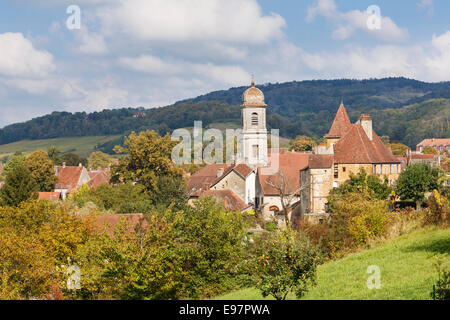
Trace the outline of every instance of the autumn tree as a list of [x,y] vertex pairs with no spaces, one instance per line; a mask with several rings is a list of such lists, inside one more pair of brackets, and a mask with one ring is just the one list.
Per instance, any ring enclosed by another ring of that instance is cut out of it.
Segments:
[[290,146],[290,150],[299,151],[312,151],[315,146],[316,146],[316,142],[311,138],[306,136],[297,136],[296,139],[291,142]]
[[393,155],[400,156],[405,156],[407,152],[410,148],[407,146],[401,143],[398,142],[394,142],[386,146],[390,147],[393,154]]
[[120,160],[119,164],[112,167],[111,174],[111,182],[116,183],[128,182],[142,184],[145,188],[146,192],[153,193],[159,191],[158,180],[159,177],[166,176],[176,178],[182,178],[183,170],[175,166],[171,160],[172,150],[178,142],[171,140],[170,134],[163,137],[158,136],[155,131],[145,131],[138,134],[132,132],[129,137],[125,137],[124,146],[117,146],[113,149],[117,153],[123,153],[128,155]]
[[422,153],[425,154],[436,155],[438,154],[437,150],[434,147],[428,146],[424,148]]
[[91,154],[87,160],[88,160],[88,164],[89,168],[94,169],[94,170],[100,167],[105,168],[109,167],[111,163],[111,159],[109,155],[100,151],[98,151],[91,153]]
[[4,206],[16,206],[22,202],[27,200],[35,196],[38,188],[35,181],[32,177],[30,172],[25,163],[23,161],[15,164],[7,174],[4,186],[0,190],[0,204]]
[[27,158],[25,162],[31,174],[31,178],[35,181],[39,191],[45,192],[49,192],[53,191],[58,179],[56,176],[53,161],[49,157],[47,153],[41,150],[38,150],[33,153]]

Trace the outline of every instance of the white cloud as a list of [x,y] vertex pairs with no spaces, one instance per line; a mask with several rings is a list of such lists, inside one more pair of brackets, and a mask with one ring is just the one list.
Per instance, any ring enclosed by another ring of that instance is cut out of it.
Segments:
[[41,77],[45,76],[54,70],[53,57],[48,51],[41,51],[34,48],[32,42],[24,37],[22,33],[4,33],[0,35],[0,50],[1,54],[0,63],[0,75],[15,77]]
[[422,0],[421,2],[417,3],[417,6],[422,9],[427,10],[427,15],[431,17],[432,16],[434,15],[434,5],[433,0]]
[[104,33],[113,37],[121,33],[141,40],[171,42],[213,41],[218,42],[265,43],[282,35],[282,30],[286,25],[285,20],[277,14],[265,16],[256,0],[230,0],[226,1],[218,0],[121,0],[118,6],[106,6],[99,8],[98,15],[101,20]]
[[77,40],[77,44],[76,51],[82,54],[95,55],[100,55],[108,53],[108,49],[104,39],[103,35],[96,33],[92,33],[88,31],[87,27],[83,26],[80,30],[74,30],[75,36]]
[[193,75],[200,76],[204,78],[208,78],[219,83],[230,85],[237,85],[248,82],[250,78],[250,74],[245,71],[242,67],[234,65],[218,65],[211,63],[194,63],[190,62],[173,60],[174,61],[165,61],[158,57],[147,55],[142,55],[136,58],[132,58],[128,57],[119,59],[119,64],[128,69],[139,72],[161,76],[171,76],[175,75],[180,76],[189,77]]
[[320,15],[325,17],[334,23],[336,27],[332,34],[333,38],[342,40],[350,38],[358,31],[362,31],[376,38],[386,41],[401,41],[407,39],[409,36],[407,29],[398,27],[392,19],[388,17],[381,17],[381,29],[369,29],[367,24],[370,14],[365,11],[354,10],[347,12],[340,12],[337,8],[334,0],[316,0],[315,5],[309,7],[306,19],[307,22],[312,22],[316,16]]

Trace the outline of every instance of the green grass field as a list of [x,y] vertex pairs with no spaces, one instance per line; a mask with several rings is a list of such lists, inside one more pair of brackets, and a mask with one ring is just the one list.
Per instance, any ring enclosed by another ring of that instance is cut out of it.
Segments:
[[[450,229],[421,229],[386,242],[373,249],[353,254],[342,259],[326,263],[318,268],[318,285],[312,288],[303,299],[326,300],[376,300],[380,299],[389,300],[414,300],[431,299],[430,294],[433,285],[437,279],[437,272],[433,264],[439,256],[447,266],[450,262]],[[256,288],[249,288],[217,297],[220,300],[248,300],[263,299]],[[368,290],[366,283],[369,276],[366,272],[370,265],[379,265],[381,272],[381,289]]]
[[4,145],[0,145],[0,156],[10,155],[15,153],[17,150],[27,154],[40,149],[45,150],[49,147],[54,146],[59,148],[63,152],[72,152],[78,154],[79,156],[86,157],[90,155],[95,150],[95,146],[115,139],[120,136],[94,136],[80,137],[60,138],[40,140],[25,140]]

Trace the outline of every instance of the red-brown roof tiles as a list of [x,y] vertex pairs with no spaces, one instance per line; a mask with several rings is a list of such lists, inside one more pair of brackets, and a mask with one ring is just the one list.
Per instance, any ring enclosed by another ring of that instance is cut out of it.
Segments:
[[53,201],[58,201],[61,197],[61,192],[39,192],[38,195],[38,201],[45,200],[55,202]]
[[87,216],[83,216],[82,219],[89,220],[93,222],[94,231],[99,232],[106,232],[110,235],[113,235],[116,228],[123,220],[126,226],[126,230],[129,232],[135,232],[136,228],[140,227],[144,230],[148,228],[148,223],[143,214],[109,214],[111,215]]
[[309,162],[309,168],[314,169],[320,169],[331,168],[333,165],[334,160],[334,156],[332,155],[327,155],[313,154],[315,155],[310,155]]
[[[285,176],[285,184],[284,188],[286,193],[297,192],[300,187],[300,171],[304,169],[308,166],[309,162],[310,153],[289,152],[285,154],[279,154],[279,171]],[[258,168],[258,176],[260,185],[265,195],[280,195],[280,191],[270,185],[267,182],[274,184],[276,186],[281,186],[282,182],[281,174],[277,173],[268,175],[264,173],[268,168]],[[275,159],[271,159],[272,165]]]
[[342,163],[349,164],[356,163],[360,164],[393,163],[400,163],[392,154],[392,153],[384,144],[373,130],[373,139],[371,142],[360,124],[353,124],[348,132],[336,143],[334,147],[335,163]]
[[250,207],[251,206],[247,204],[238,197],[233,191],[229,190],[208,190],[202,194],[202,197],[209,196],[211,196],[222,202],[223,202],[225,209],[232,211],[241,211]]
[[80,179],[80,177],[82,173],[83,167],[79,166],[65,166],[67,167],[60,166],[56,166],[58,181],[56,185],[57,190],[58,189],[66,189],[66,188],[70,190],[76,188],[77,185]]
[[94,189],[103,184],[109,184],[109,179],[110,181],[109,175],[107,172],[101,171],[97,171],[99,172],[89,172],[90,179],[91,179],[88,183],[89,187],[92,189]]
[[242,177],[247,178],[249,174],[253,171],[248,165],[244,164],[239,164],[233,168],[233,170],[240,174]]
[[341,104],[338,110],[332,125],[328,134],[328,137],[341,137],[350,129],[351,125],[351,123],[345,108],[343,104]]
[[[232,170],[233,166],[226,164],[212,164],[206,166],[191,176],[187,183],[188,193],[192,196],[198,196],[210,186],[217,180],[221,178],[231,170]],[[218,177],[218,173],[222,174]]]

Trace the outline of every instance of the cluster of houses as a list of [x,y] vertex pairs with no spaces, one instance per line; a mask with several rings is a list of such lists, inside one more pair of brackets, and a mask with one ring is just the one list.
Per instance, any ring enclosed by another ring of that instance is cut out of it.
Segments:
[[[282,223],[286,211],[293,222],[306,215],[320,221],[325,218],[328,212],[327,198],[331,190],[348,181],[351,173],[356,174],[363,168],[367,173],[387,180],[391,185],[398,179],[399,175],[408,165],[424,161],[434,166],[441,166],[442,156],[450,152],[450,139],[427,139],[418,144],[416,152],[408,151],[405,156],[394,156],[373,129],[372,118],[367,114],[362,114],[356,123],[351,123],[343,102],[339,107],[324,144],[317,146],[311,152],[296,152],[281,148],[269,148],[266,120],[266,106],[263,92],[252,83],[251,87],[244,92],[242,108],[242,141],[241,150],[234,164],[209,164],[188,178],[187,185],[190,204],[203,197],[211,196],[221,201],[228,210],[244,212],[257,209],[265,220],[277,220]],[[39,199],[52,201],[65,200],[69,194],[87,184],[91,189],[110,182],[109,168],[93,170],[89,170],[83,166],[63,166],[55,166],[55,171],[58,181],[53,192],[39,192]],[[430,146],[436,149],[437,155],[423,154],[424,148]],[[4,167],[0,162],[0,175]]]
[[110,172],[109,168],[99,168],[95,170],[89,170],[81,164],[77,166],[66,166],[64,162],[62,166],[55,166],[55,173],[58,179],[53,192],[39,192],[38,200],[45,200],[52,201],[65,200],[69,194],[80,189],[84,184],[88,185],[92,190],[103,184],[109,184],[110,178]]
[[266,106],[263,93],[252,82],[252,86],[243,93],[242,115],[243,132],[242,153],[234,164],[209,164],[190,177],[188,184],[189,197],[191,202],[206,196],[212,196],[223,202],[227,209],[244,212],[257,209],[265,220],[278,220],[280,224],[284,218],[285,209],[293,222],[306,214],[317,220],[325,218],[328,211],[327,197],[332,189],[337,187],[348,180],[351,173],[356,174],[363,168],[369,174],[376,175],[383,179],[386,178],[391,186],[398,178],[400,173],[411,163],[426,162],[439,165],[440,156],[420,154],[425,145],[431,145],[440,150],[449,150],[450,139],[437,139],[425,140],[420,144],[416,152],[410,152],[404,157],[394,156],[373,129],[372,118],[367,114],[362,114],[356,123],[351,123],[343,102],[339,107],[324,144],[317,146],[310,152],[295,152],[284,149],[268,149],[268,137],[266,125]]

